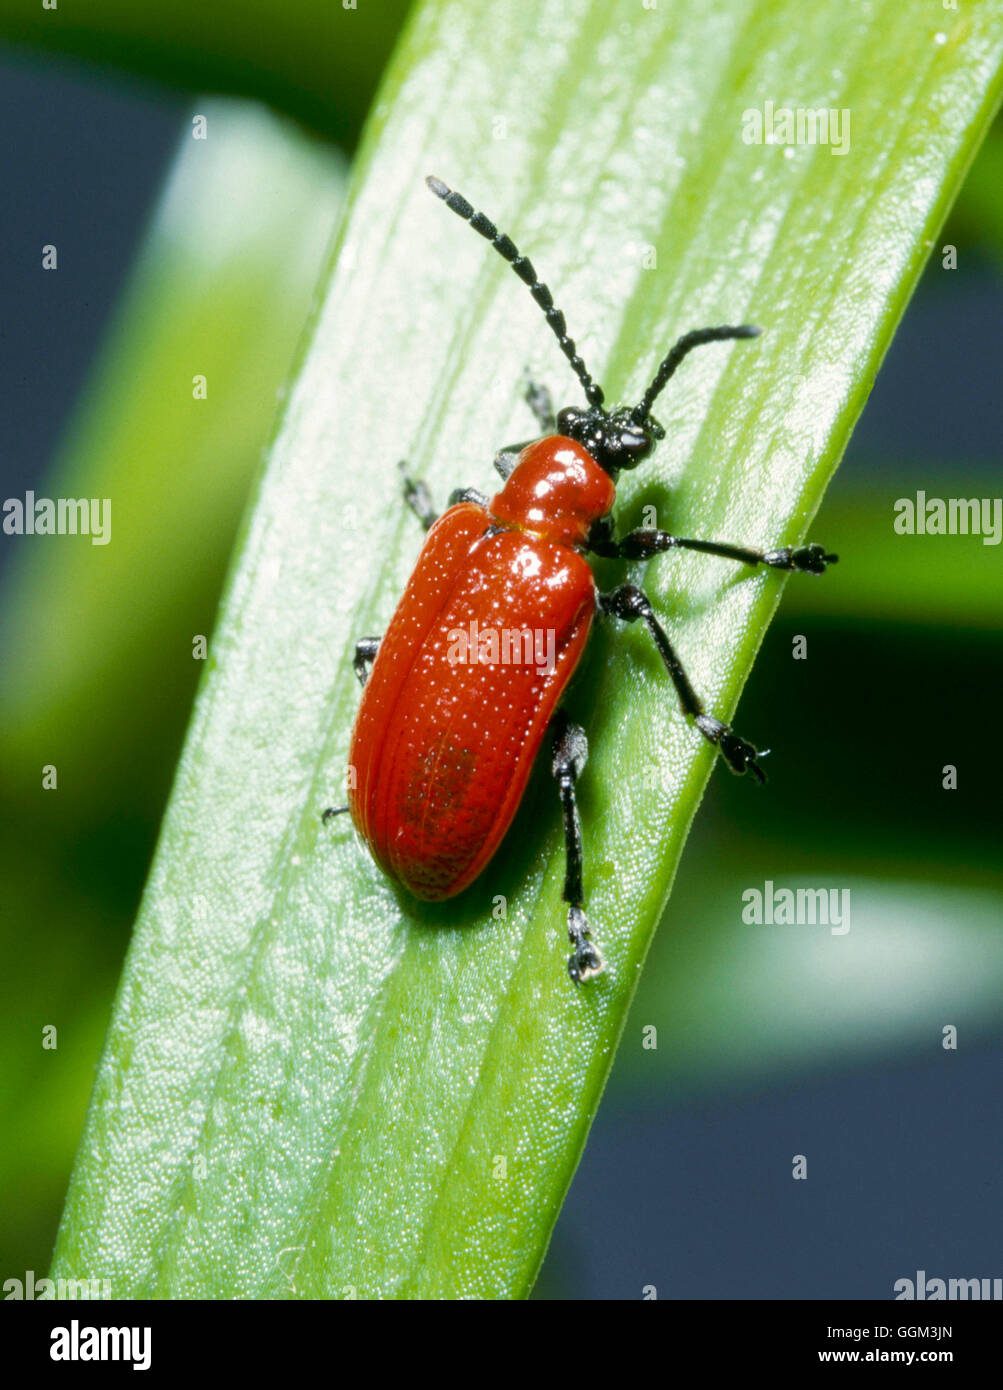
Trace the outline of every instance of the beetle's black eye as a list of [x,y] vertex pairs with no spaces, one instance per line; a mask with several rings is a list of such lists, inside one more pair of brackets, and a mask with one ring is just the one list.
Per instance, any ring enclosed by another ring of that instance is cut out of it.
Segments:
[[611,460],[615,467],[631,469],[650,453],[653,442],[652,434],[646,425],[633,420],[626,411],[619,411],[614,419],[609,444]]
[[651,449],[651,439],[647,434],[639,430],[625,429],[619,433],[618,442],[620,449],[628,453],[640,455]]
[[574,430],[583,418],[583,413],[578,407],[566,407],[559,411],[556,418],[556,424],[558,432],[569,437],[574,437]]

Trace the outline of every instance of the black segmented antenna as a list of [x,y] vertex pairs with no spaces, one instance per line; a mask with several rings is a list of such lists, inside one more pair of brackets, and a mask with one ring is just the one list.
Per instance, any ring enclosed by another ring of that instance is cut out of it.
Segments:
[[580,383],[590,406],[601,408],[604,401],[604,393],[588,372],[573,340],[567,335],[564,314],[554,306],[552,292],[539,278],[531,261],[520,253],[509,236],[499,233],[494,224],[481,212],[477,211],[460,195],[435,176],[428,176],[425,181],[429,189],[447,204],[451,210],[469,223],[477,232],[490,241],[495,250],[507,261],[518,276],[529,288],[534,299],[544,312],[548,323]]
[[758,326],[746,324],[737,326],[720,326],[691,331],[680,338],[672,348],[660,366],[641,400],[630,412],[632,420],[638,424],[644,423],[655,400],[687,354],[696,347],[711,342],[732,339],[745,339],[759,336],[762,331]]

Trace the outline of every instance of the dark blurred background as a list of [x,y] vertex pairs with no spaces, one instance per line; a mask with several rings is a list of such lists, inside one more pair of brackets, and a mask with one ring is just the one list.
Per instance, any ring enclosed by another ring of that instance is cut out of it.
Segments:
[[[892,505],[899,496],[1000,497],[1003,354],[1003,135],[996,128],[936,249],[811,534],[842,554],[840,567],[822,580],[791,583],[741,702],[741,730],[776,751],[762,792],[717,769],[700,812],[598,1118],[551,1245],[536,1297],[636,1299],[649,1284],[664,1298],[887,1298],[901,1276],[999,1276],[1003,954],[997,718],[1003,675],[1001,550],[971,537],[895,537]],[[210,632],[224,566],[340,196],[344,165],[305,136],[235,103],[211,106],[228,141],[274,163],[292,205],[313,206],[319,177],[333,190],[307,233],[284,311],[242,292],[241,313],[277,321],[272,356],[232,382],[233,404],[262,396],[260,414],[235,439],[222,401],[205,518],[163,561],[155,538],[100,572],[45,574],[42,560],[0,537],[4,725],[0,779],[4,1035],[0,1047],[0,1275],[46,1270],[93,1071],[198,674],[167,655],[192,632]],[[0,331],[5,408],[0,419],[0,494],[60,488],[120,496],[168,534],[187,457],[171,458],[172,428],[183,436],[185,403],[150,427],[128,417],[128,397],[200,323],[199,230],[156,202],[168,172],[182,189],[192,99],[10,51],[0,65],[3,309]],[[780,886],[851,886],[855,918],[844,939],[817,928],[742,927],[741,892],[770,878]],[[76,776],[57,801],[27,811],[40,729],[58,746],[52,760]],[[235,272],[288,255],[279,226],[228,245]],[[68,593],[96,623],[76,650]],[[899,979],[897,1016],[874,1018],[888,976]],[[35,1028],[60,1022],[60,1051],[39,1056]],[[808,1158],[791,1221],[790,1172],[794,1154]],[[59,245],[59,273],[38,272],[43,244]],[[117,671],[123,694],[109,712],[101,693]],[[763,935],[782,932],[802,933],[794,951]],[[944,270],[939,247],[957,245],[958,269]],[[957,1051],[940,1046],[945,1024],[959,1027]],[[807,636],[808,660],[791,660],[794,636]],[[940,785],[945,764],[959,768],[956,792]],[[150,462],[150,479],[129,481],[136,458]],[[71,745],[82,724],[92,732],[85,752]],[[658,1049],[641,1046],[646,1025],[658,1028]]]

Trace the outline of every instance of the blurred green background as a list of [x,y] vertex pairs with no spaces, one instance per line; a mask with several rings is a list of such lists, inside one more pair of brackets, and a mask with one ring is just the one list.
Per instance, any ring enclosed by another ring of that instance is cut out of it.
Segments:
[[[646,971],[609,1087],[538,1288],[538,1297],[632,1297],[683,1258],[691,1295],[889,1296],[888,1259],[959,1275],[999,1273],[978,1263],[979,1240],[998,1251],[1000,1115],[986,1113],[985,1078],[1000,1076],[1003,966],[995,714],[1003,678],[1001,551],[972,537],[898,537],[891,526],[897,497],[998,497],[1003,239],[1003,130],[998,124],[980,155],[919,287],[842,468],[811,531],[842,557],[824,580],[791,582],[741,703],[741,730],[773,751],[765,790],[715,772]],[[3,971],[0,1058],[0,1272],[45,1271],[112,999],[200,670],[192,637],[211,634],[224,573],[302,335],[345,185],[353,142],[401,14],[398,6],[332,109],[299,113],[333,142],[237,99],[182,99],[9,52],[0,77],[24,147],[12,136],[4,175],[9,195],[44,179],[55,207],[97,180],[135,228],[91,283],[88,255],[74,253],[73,208],[63,218],[61,299],[21,251],[4,259],[26,325],[6,324],[7,379],[21,384],[3,448],[4,495],[113,496],[115,545],[48,545],[4,538],[0,564],[0,787]],[[775,884],[851,889],[851,932],[743,925],[742,891]],[[845,1160],[821,1207],[810,1183],[799,1236],[770,1224],[771,1189],[756,1167],[804,1150],[809,1133]],[[115,148],[81,148],[80,124],[116,131],[133,114],[149,134],[112,173]],[[858,1164],[886,1175],[878,1213],[853,1187]],[[51,237],[26,194],[20,226],[31,253]],[[101,345],[90,364],[60,359],[60,336]],[[53,451],[52,400],[80,389]],[[210,388],[206,402],[191,399],[192,345]],[[206,114],[215,137],[201,146],[191,138],[191,112]],[[64,153],[64,184],[45,161],[47,142]],[[959,1027],[959,1054],[940,1048],[943,1025]],[[42,767],[57,766],[59,795],[42,790]],[[958,269],[943,269],[939,246],[958,247]],[[941,787],[946,764],[958,767],[957,791]],[[58,1048],[42,1048],[43,1028],[58,1029]],[[807,638],[807,660],[792,658],[796,636]],[[658,1048],[643,1047],[643,1028],[655,1026]],[[902,1164],[925,1144],[929,1161]]]

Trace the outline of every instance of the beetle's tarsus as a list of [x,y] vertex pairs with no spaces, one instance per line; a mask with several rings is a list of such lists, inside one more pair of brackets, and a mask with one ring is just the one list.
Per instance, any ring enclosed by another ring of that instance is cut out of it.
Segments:
[[760,766],[758,760],[769,755],[769,750],[759,751],[754,745],[737,735],[730,727],[714,717],[706,714],[696,716],[695,722],[706,738],[717,746],[731,771],[740,776],[749,771],[760,785],[766,782],[766,774]]
[[427,486],[423,481],[414,479],[409,475],[407,459],[401,459],[397,466],[402,478],[403,491],[406,503],[424,528],[427,532],[439,517]]
[[360,638],[356,643],[353,664],[353,669],[360,684],[364,687],[377,654],[381,638],[376,636]]
[[577,906],[570,906],[568,914],[568,935],[575,949],[568,961],[568,970],[570,977],[575,984],[579,984],[605,971],[605,961],[600,951],[589,939],[590,934],[586,916],[582,908]]
[[763,563],[773,568],[817,575],[824,573],[827,566],[838,562],[838,555],[827,553],[824,546],[818,543],[811,543],[799,548],[785,547],[763,554]]
[[335,807],[329,807],[324,810],[321,818],[323,823],[326,823],[335,816],[349,811],[350,807],[346,805]]
[[548,388],[533,379],[528,368],[524,369],[525,399],[541,430],[546,436],[556,432],[556,414],[551,394]]

